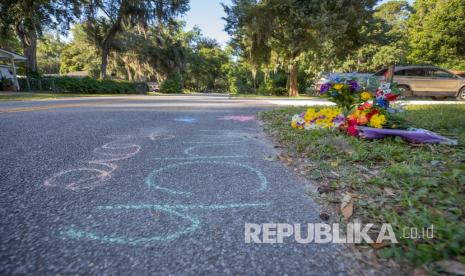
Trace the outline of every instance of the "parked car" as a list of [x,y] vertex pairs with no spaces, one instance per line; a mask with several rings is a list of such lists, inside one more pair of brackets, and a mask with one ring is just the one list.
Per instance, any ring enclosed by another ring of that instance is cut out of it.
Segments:
[[361,73],[354,72],[350,73],[325,73],[315,82],[314,89],[317,91],[319,91],[321,85],[327,82],[332,79],[338,78],[343,79],[354,79],[358,81],[362,86],[366,86],[370,77],[374,76],[373,75],[372,73]]
[[0,91],[4,90],[7,91],[12,91],[16,90],[16,86],[14,84],[14,76],[12,70],[9,66],[1,65],[0,66]]
[[146,82],[146,83],[148,87],[149,92],[156,92],[160,90],[160,86],[158,82]]
[[[465,79],[446,70],[435,66],[396,66],[394,72],[394,82],[396,82],[403,96],[428,96],[440,100],[449,97],[456,97],[458,100],[465,101]],[[374,77],[381,79],[386,73],[388,69],[384,69],[374,74]]]

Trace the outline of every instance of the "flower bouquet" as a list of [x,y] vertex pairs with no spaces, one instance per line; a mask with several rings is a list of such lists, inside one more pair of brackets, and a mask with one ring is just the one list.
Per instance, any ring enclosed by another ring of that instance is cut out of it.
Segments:
[[363,101],[362,94],[365,96],[367,95],[362,93],[362,88],[356,80],[346,80],[338,78],[334,78],[328,82],[321,85],[320,90],[320,95],[335,103],[339,107],[343,109],[344,114],[346,114],[357,104]]
[[374,93],[365,90],[354,80],[343,80],[335,78],[324,84],[320,88],[320,94],[336,104],[338,108],[324,108],[318,111],[312,108],[307,109],[305,112],[293,116],[291,124],[292,128],[309,130],[321,128],[328,129],[338,129],[346,131],[350,136],[362,137],[370,139],[379,139],[389,136],[398,136],[405,140],[412,142],[429,143],[440,143],[453,145],[457,144],[457,141],[451,140],[433,132],[422,129],[417,129],[406,126],[404,120],[396,114],[402,111],[391,107],[391,103],[397,100],[400,93],[395,84],[381,82],[378,88]]
[[312,108],[307,109],[305,112],[293,116],[291,124],[292,127],[298,129],[304,129],[308,130],[322,128],[327,128],[325,129],[334,128],[339,128],[345,125],[345,118],[340,108],[328,107],[330,108],[324,108],[318,111]]

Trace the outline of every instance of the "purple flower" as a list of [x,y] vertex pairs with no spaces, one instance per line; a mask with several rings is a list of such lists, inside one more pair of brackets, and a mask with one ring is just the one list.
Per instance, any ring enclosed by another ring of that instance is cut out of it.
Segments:
[[326,84],[322,84],[320,88],[320,93],[323,94],[327,93],[331,87],[331,84],[329,83],[324,83]]
[[345,117],[343,115],[339,115],[337,116],[333,119],[333,123],[344,123],[345,121]]
[[348,82],[347,80],[347,84],[349,84],[352,90],[356,90],[360,89],[360,86],[357,81],[353,80],[349,80]]

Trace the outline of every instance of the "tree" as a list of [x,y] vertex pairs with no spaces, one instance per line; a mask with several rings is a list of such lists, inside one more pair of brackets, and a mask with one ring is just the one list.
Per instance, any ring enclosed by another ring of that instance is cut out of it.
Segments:
[[65,43],[61,41],[59,35],[46,34],[38,41],[37,56],[37,62],[38,66],[41,70],[41,73],[50,74],[58,74],[60,70],[60,57],[64,47],[65,47]]
[[188,0],[132,0],[110,1],[97,0],[88,4],[86,8],[86,20],[85,29],[89,36],[100,49],[101,59],[101,69],[100,75],[102,79],[107,77],[108,56],[112,50],[118,47],[115,41],[117,35],[122,33],[125,28],[129,28],[137,26],[139,33],[145,33],[149,24],[157,24],[162,29],[163,24],[168,24],[173,22],[173,18],[180,14],[184,13],[189,9]]
[[199,29],[194,29],[194,33],[190,39],[189,47],[187,49],[187,65],[185,73],[185,80],[187,85],[190,89],[198,91],[225,90],[227,86],[228,63],[230,62],[228,54],[222,50],[220,46],[216,40],[204,37],[202,35]]
[[347,54],[352,49],[356,48],[361,42],[360,29],[367,24],[367,19],[372,15],[372,8],[376,0],[266,0],[259,1],[248,0],[234,0],[231,7],[225,6],[226,18],[226,29],[242,47],[249,45],[247,51],[253,60],[259,61],[254,63],[267,63],[272,51],[277,54],[289,71],[288,85],[290,96],[298,96],[298,76],[299,64],[305,52],[312,52],[317,54],[323,51],[322,46],[330,42],[336,43],[337,47],[333,48],[334,53],[339,56]]
[[69,24],[79,15],[81,0],[76,0],[4,0],[0,6],[0,27],[2,31],[2,37],[13,29],[20,41],[23,50],[23,54],[27,57],[26,68],[28,74],[37,74],[37,39],[43,35],[44,29],[56,29],[64,32],[69,28]]
[[359,49],[345,59],[339,67],[344,71],[351,71],[372,72],[384,67],[388,64],[394,63],[405,62],[409,50],[408,43],[408,20],[411,14],[412,9],[408,2],[403,0],[398,2],[397,0],[383,3],[376,8],[373,17],[369,26],[361,30],[362,35],[366,40]]
[[60,56],[60,73],[65,74],[70,72],[81,71],[87,71],[91,76],[97,77],[100,73],[100,61],[99,56],[97,52],[97,48],[93,44],[88,41],[87,36],[83,29],[82,25],[76,24],[71,31],[73,40],[66,44],[63,49]]
[[465,2],[462,0],[417,0],[413,7],[415,12],[411,17],[409,21],[409,43],[412,50],[408,57],[409,61],[413,63],[430,63],[447,67],[453,67],[465,69]]

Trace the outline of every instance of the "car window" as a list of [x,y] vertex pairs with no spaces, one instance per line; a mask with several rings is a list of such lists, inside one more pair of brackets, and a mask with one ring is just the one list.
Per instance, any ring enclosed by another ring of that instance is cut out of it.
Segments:
[[404,76],[405,75],[405,71],[407,70],[401,70],[397,71],[393,74],[396,76]]
[[374,74],[374,76],[382,76],[386,73],[387,69],[383,69]]
[[437,69],[432,69],[434,70],[430,70],[429,74],[431,77],[438,78],[454,78],[456,77],[452,74],[446,71]]
[[405,72],[405,76],[420,77],[424,77],[426,76],[426,72],[425,69],[419,68],[415,68],[411,69],[406,69]]

